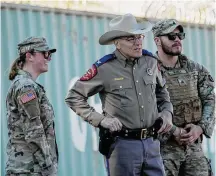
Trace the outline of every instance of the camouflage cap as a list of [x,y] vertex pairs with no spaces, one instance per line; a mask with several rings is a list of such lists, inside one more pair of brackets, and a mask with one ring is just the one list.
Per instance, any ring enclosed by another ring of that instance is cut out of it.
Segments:
[[171,32],[178,27],[178,30],[179,28],[180,32],[184,32],[182,25],[179,24],[178,21],[177,21],[174,19],[164,19],[166,20],[162,20],[158,22],[153,26],[152,30],[154,37],[156,37],[162,35],[167,34]]
[[49,48],[48,44],[47,43],[45,38],[41,37],[30,37],[26,39],[25,40],[18,44],[18,50],[19,54],[23,54],[27,52],[28,51],[33,50],[33,49],[37,51],[50,51],[52,53],[56,52],[56,49],[53,49]]

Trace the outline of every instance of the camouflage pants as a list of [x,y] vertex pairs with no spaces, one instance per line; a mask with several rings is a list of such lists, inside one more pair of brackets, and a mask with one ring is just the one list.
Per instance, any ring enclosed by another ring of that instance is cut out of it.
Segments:
[[189,146],[181,146],[174,142],[170,141],[169,141],[165,144],[161,145],[161,153],[163,160],[165,169],[167,176],[208,176],[210,175],[209,170],[210,166],[208,160],[204,155],[201,145],[201,143],[195,143]]

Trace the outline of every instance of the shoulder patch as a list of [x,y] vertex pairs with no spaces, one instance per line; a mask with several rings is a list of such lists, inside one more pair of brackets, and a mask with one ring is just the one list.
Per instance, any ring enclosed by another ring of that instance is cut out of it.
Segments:
[[33,100],[36,99],[36,96],[34,91],[28,91],[28,92],[21,95],[20,99],[21,103],[23,103],[24,104]]
[[95,64],[93,64],[91,68],[80,78],[80,81],[87,81],[93,78],[97,73],[97,68]]
[[97,61],[95,62],[95,66],[98,67],[102,65],[108,61],[115,58],[116,57],[115,54],[109,54],[107,55],[106,55]]
[[150,52],[144,49],[142,51],[142,55],[148,55],[153,57],[153,54]]

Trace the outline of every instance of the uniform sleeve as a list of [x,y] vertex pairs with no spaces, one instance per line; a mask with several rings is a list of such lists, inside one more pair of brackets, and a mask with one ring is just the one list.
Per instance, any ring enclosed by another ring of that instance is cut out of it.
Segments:
[[200,67],[199,71],[198,80],[198,90],[199,96],[201,100],[202,106],[202,118],[200,122],[198,124],[203,130],[204,135],[209,138],[210,138],[213,132],[215,124],[215,100],[214,85],[214,81],[212,77],[208,71],[202,66],[198,66]]
[[66,104],[79,116],[81,116],[84,120],[88,122],[92,125],[96,127],[100,124],[101,120],[105,117],[103,115],[95,111],[96,110],[87,103],[88,97],[92,96],[103,90],[103,81],[100,77],[100,75],[98,72],[97,74],[88,80],[81,80],[83,79],[78,80],[72,88],[73,89],[70,89],[65,99]]
[[170,101],[169,93],[166,88],[165,86],[165,82],[166,82],[164,78],[162,76],[160,71],[158,69],[157,79],[156,92],[157,104],[159,112],[161,112],[165,110],[171,112],[172,115],[173,113],[173,107]]
[[40,166],[42,168],[42,172],[43,176],[48,174],[43,174],[43,170],[45,173],[47,169],[51,170],[52,166],[52,162],[51,159],[49,146],[47,141],[46,138],[42,122],[41,123],[40,112],[40,105],[38,96],[38,92],[35,89],[33,85],[23,86],[20,90],[17,91],[17,101],[19,108],[23,110],[23,115],[24,117],[22,127],[25,137],[26,142],[27,142]]

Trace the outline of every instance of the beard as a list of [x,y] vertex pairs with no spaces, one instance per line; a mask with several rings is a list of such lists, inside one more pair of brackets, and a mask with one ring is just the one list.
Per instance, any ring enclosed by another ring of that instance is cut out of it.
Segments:
[[172,51],[172,47],[169,47],[165,45],[163,41],[161,41],[161,45],[162,49],[163,50],[165,54],[173,56],[177,56],[181,54],[181,50],[177,51]]

